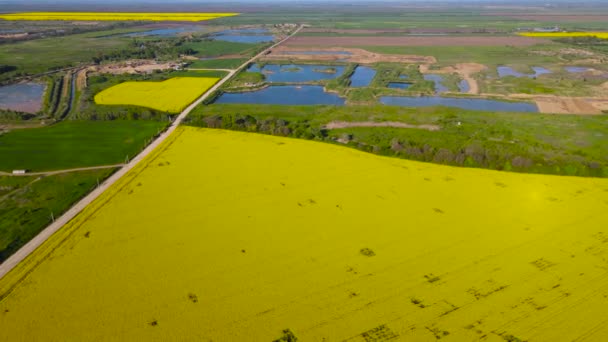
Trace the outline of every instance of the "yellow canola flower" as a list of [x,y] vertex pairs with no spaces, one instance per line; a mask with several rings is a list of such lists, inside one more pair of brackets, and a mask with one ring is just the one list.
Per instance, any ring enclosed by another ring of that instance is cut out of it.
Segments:
[[527,32],[525,33],[519,33],[519,35],[524,36],[530,37],[551,38],[577,37],[596,37],[602,39],[608,39],[608,32]]
[[455,341],[472,341],[486,334],[493,340],[570,341],[580,339],[608,341],[608,326],[604,325],[606,308],[606,257],[608,253],[608,179],[530,175],[435,165],[378,156],[335,145],[249,133],[181,127],[155,151],[0,281],[0,341],[196,341],[272,341],[293,333],[300,341],[360,341],[375,340],[435,341],[437,335]]
[[217,82],[220,78],[194,77],[176,77],[165,81],[159,82],[125,82],[106,89],[96,95],[94,99],[97,104],[108,105],[132,105],[150,108],[171,113],[179,113],[190,104],[203,94]]
[[0,19],[9,20],[30,20],[45,21],[49,20],[80,21],[189,21],[194,22],[238,15],[238,13],[144,13],[146,12],[136,13],[104,12],[27,12],[21,13],[0,14]]

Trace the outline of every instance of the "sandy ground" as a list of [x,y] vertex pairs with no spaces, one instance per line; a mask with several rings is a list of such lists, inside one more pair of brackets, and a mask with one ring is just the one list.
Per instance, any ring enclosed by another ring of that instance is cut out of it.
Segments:
[[566,114],[587,114],[591,115],[596,114],[601,114],[601,111],[590,102],[580,98],[558,97],[536,97],[535,101],[541,113]]
[[76,88],[79,92],[87,87],[87,75],[89,71],[86,67],[85,69],[78,70],[76,73]]
[[436,125],[422,124],[424,125],[417,125],[409,124],[401,122],[394,122],[390,121],[384,122],[374,122],[370,121],[358,122],[332,121],[324,126],[324,128],[329,129],[337,129],[353,127],[386,127],[407,128],[411,128],[422,129],[430,131],[436,131],[440,130],[440,126]]
[[470,88],[467,94],[479,94],[479,86],[476,79],[473,78],[473,75],[487,69],[485,65],[477,63],[460,63],[453,66],[450,66],[435,70],[430,70],[430,65],[420,65],[420,72],[424,74],[430,73],[435,74],[451,74],[456,73],[461,77],[468,82]]
[[366,46],[507,46],[530,46],[542,43],[549,43],[551,40],[537,38],[509,36],[492,37],[470,36],[416,36],[394,37],[317,37],[303,36],[291,39],[286,45],[291,47],[296,46]]
[[[264,56],[263,60],[312,60],[310,59],[325,61],[340,61],[367,64],[379,62],[411,63],[418,64],[431,64],[436,63],[436,59],[431,56],[409,55],[398,55],[373,53],[363,49],[353,48],[291,48],[281,47],[276,49],[272,50],[271,54]],[[303,54],[293,54],[299,51],[303,52],[316,51],[331,52],[335,50],[336,54],[323,54],[319,55]],[[350,55],[339,54],[339,52],[350,52]],[[289,52],[289,54],[284,53]]]
[[172,69],[180,65],[179,63],[175,62],[158,63],[152,60],[130,60],[123,62],[110,64],[106,64],[90,68],[89,71],[100,73],[119,74],[133,74],[150,73],[156,70],[163,70]]
[[13,34],[0,34],[0,39],[15,39],[24,38],[28,36],[30,34],[28,33],[17,33]]

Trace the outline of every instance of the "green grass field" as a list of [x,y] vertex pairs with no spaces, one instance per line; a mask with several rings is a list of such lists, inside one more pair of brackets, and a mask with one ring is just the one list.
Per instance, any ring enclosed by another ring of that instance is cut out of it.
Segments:
[[[16,72],[22,72],[34,74],[48,71],[52,68],[58,68],[76,65],[81,62],[91,62],[92,58],[100,54],[122,49],[127,49],[132,40],[116,37],[94,38],[103,35],[110,35],[116,33],[123,33],[125,29],[114,30],[95,32],[58,37],[40,39],[8,44],[3,44],[0,50],[0,65],[10,65],[18,67]],[[0,81],[3,77],[10,76],[11,73],[0,75]]]
[[232,69],[238,67],[247,61],[247,59],[235,58],[229,59],[222,59],[200,60],[194,62],[187,67],[192,68],[207,68],[214,69],[212,68],[227,69]]
[[34,171],[44,171],[123,163],[127,156],[132,157],[141,151],[147,141],[166,125],[166,122],[135,120],[118,120],[114,121],[66,121],[55,125],[33,129],[15,130],[0,136],[0,170],[9,172],[15,169],[26,169]]
[[360,48],[373,52],[385,54],[396,54],[434,56],[437,60],[437,66],[443,66],[452,65],[458,63],[465,63],[474,62],[484,64],[490,67],[506,64],[544,65],[561,62],[557,55],[549,55],[537,53],[533,51],[542,51],[546,52],[557,51],[568,46],[556,43],[554,44],[546,44],[527,47],[499,46],[434,46],[430,47],[418,46],[389,46],[385,47],[379,46],[361,46]]
[[[348,146],[379,154],[443,164],[536,173],[608,177],[607,147],[604,139],[608,134],[608,116],[551,115],[534,113],[503,113],[472,111],[438,107],[420,108],[410,108],[393,106],[349,106],[345,107],[315,106],[230,105],[198,106],[188,119],[190,125],[250,131],[334,142],[340,139],[347,142]],[[322,128],[331,121],[358,122],[398,122],[414,125],[435,125],[440,128],[436,131],[414,128],[370,127],[358,127],[327,130]]]
[[0,177],[0,263],[35,236],[52,221],[52,215],[56,218],[71,207],[74,202],[84,196],[96,186],[98,181],[102,181],[112,173],[110,169],[76,172],[45,177]]
[[[276,24],[288,22],[296,22],[308,24],[314,27],[344,29],[397,29],[420,28],[484,28],[491,29],[512,30],[523,27],[552,27],[557,25],[567,29],[581,28],[596,29],[607,28],[606,23],[600,20],[594,21],[580,21],[558,22],[551,20],[526,20],[503,16],[485,16],[481,15],[484,11],[480,9],[472,10],[465,8],[461,9],[431,8],[426,9],[410,8],[384,8],[364,6],[354,6],[346,10],[342,7],[329,5],[324,7],[324,11],[291,10],[287,8],[254,13],[243,13],[238,16],[215,20],[214,24],[230,25],[251,24]],[[494,13],[500,12],[499,8],[487,11]],[[526,11],[521,14],[529,14],[534,12]],[[514,11],[504,10],[505,14]],[[568,13],[575,13],[570,8]]]

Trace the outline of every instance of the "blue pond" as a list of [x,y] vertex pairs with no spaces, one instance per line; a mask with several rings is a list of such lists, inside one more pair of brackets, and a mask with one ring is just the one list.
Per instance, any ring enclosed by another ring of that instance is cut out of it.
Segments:
[[281,52],[281,54],[290,55],[352,55],[352,53],[347,51],[284,51],[286,52]]
[[433,74],[426,74],[428,75],[424,75],[424,79],[428,81],[433,81],[434,83],[434,88],[436,93],[440,93],[445,92],[449,90],[442,82],[443,82],[443,78],[441,75]]
[[0,109],[6,109],[31,113],[35,113],[41,109],[42,99],[45,88],[45,84],[31,83],[25,83],[21,84],[16,84],[0,87]]
[[369,85],[376,74],[375,70],[371,68],[362,66],[358,66],[355,70],[353,74],[350,79],[351,80],[350,87],[365,87]]
[[544,74],[550,74],[553,73],[549,70],[545,68],[541,67],[531,67],[534,72],[533,74],[526,74],[515,71],[513,68],[506,66],[498,66],[497,71],[500,78],[509,76],[520,77],[525,77],[532,78],[537,77]]
[[226,30],[214,33],[211,37],[212,39],[217,40],[232,42],[243,43],[257,43],[270,42],[274,40],[274,37],[270,34],[268,29],[262,28],[251,28],[247,29],[234,29]]
[[570,66],[572,67],[565,67],[565,69],[567,72],[574,73],[583,73],[588,71],[592,69],[585,67],[574,67]]
[[411,85],[410,83],[392,82],[391,81],[388,85],[388,88],[399,89],[406,89],[410,87]]
[[459,90],[461,93],[465,93],[469,92],[470,88],[469,82],[465,80],[461,80],[458,85],[459,89]]
[[156,29],[147,31],[130,33],[124,34],[121,36],[130,37],[137,37],[152,36],[171,37],[175,36],[181,33],[192,32],[198,32],[206,30],[201,26],[186,26],[184,27],[174,28]]
[[214,103],[262,104],[293,105],[344,105],[345,101],[336,94],[324,92],[323,86],[306,85],[302,86],[271,86],[254,92],[232,93],[223,93]]
[[[267,82],[287,82],[291,83],[296,82],[308,82],[332,79],[336,78],[342,74],[344,70],[345,66],[335,66],[331,67],[324,65],[296,65],[292,64],[288,65],[266,64],[261,70],[257,64],[253,64],[247,71],[252,72],[262,72],[265,76]],[[335,69],[336,73],[329,72],[329,68]],[[328,70],[324,72],[323,70]]]
[[392,105],[412,107],[444,106],[449,107],[454,107],[471,110],[476,110],[498,112],[539,112],[535,104],[520,102],[507,102],[483,99],[457,98],[451,98],[435,96],[433,97],[406,97],[386,96],[380,98],[380,102],[387,105]]
[[262,35],[270,33],[269,29],[263,28],[244,28],[242,29],[230,29],[221,31],[216,33],[216,34],[221,35],[233,35],[237,34],[258,35]]

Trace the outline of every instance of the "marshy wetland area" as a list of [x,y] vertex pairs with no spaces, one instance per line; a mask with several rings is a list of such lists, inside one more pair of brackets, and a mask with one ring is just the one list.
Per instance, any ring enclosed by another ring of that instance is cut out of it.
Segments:
[[608,327],[605,323],[608,288],[608,8],[600,2],[575,7],[568,1],[550,6],[532,0],[515,6],[486,0],[460,4],[366,3],[343,4],[246,2],[229,6],[195,1],[147,4],[145,13],[137,0],[130,4],[63,4],[53,8],[13,1],[0,10],[0,341],[196,340],[211,341],[608,341]]

